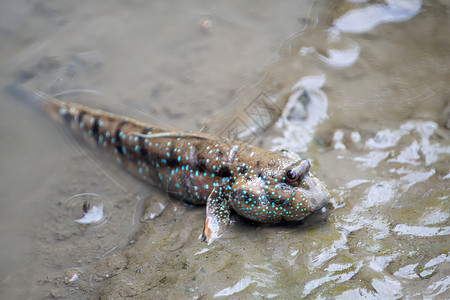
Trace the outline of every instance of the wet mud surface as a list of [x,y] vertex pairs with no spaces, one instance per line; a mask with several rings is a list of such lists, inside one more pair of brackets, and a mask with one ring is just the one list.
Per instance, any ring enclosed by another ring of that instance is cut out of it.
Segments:
[[[259,8],[248,2],[209,3],[198,0],[183,6],[165,2],[155,3],[113,1],[107,8],[101,2],[5,1],[0,8],[0,77],[2,84],[0,119],[1,210],[0,215],[0,296],[6,299],[66,299],[243,298],[347,298],[390,299],[423,297],[448,299],[450,279],[449,238],[450,122],[450,76],[449,5],[444,1],[338,1],[332,4],[321,1],[287,1],[282,4],[264,2]],[[235,215],[228,231],[210,245],[200,241],[205,215],[204,207],[188,206],[130,176],[41,113],[5,92],[4,85],[19,80],[63,99],[119,113],[154,124],[192,132],[205,131],[246,140],[269,149],[290,149],[311,160],[313,173],[326,183],[334,199],[323,211],[295,224],[264,225],[251,223]],[[93,224],[79,224],[84,200],[103,206],[104,218]]]

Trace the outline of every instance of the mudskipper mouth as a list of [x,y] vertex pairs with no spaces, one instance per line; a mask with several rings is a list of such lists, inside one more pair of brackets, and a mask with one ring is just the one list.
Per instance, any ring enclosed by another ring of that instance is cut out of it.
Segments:
[[316,208],[315,207],[314,213],[318,212],[319,211],[323,208],[329,204],[329,199],[327,200],[321,204],[321,205]]
[[325,187],[322,186],[322,190],[320,191],[322,194],[319,198],[320,200],[316,202],[317,207],[314,207],[314,213],[319,211],[323,208],[329,204],[331,197],[330,193],[328,191]]
[[316,212],[320,210],[328,204],[330,200],[331,196],[329,192],[323,184],[316,178],[312,176],[308,176],[305,180],[310,188],[304,191],[305,195],[305,198],[310,199],[309,202],[312,208],[313,212]]

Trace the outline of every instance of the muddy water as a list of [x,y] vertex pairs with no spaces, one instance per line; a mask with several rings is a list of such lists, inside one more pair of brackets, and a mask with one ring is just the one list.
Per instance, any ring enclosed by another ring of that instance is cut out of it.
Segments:
[[[0,117],[1,210],[0,215],[0,296],[9,299],[57,297],[80,298],[242,298],[351,298],[448,297],[450,280],[449,243],[450,96],[449,5],[444,1],[335,1],[333,5],[320,1],[286,1],[282,4],[266,1],[255,7],[252,2],[218,2],[194,1],[188,4],[110,1],[107,7],[103,2],[3,1],[0,5],[0,80],[2,85],[18,80],[63,98],[124,114],[153,123],[194,132],[204,130],[245,139],[268,148],[288,148],[312,159],[314,173],[325,181],[333,195],[332,203],[322,212],[297,225],[263,226],[235,218],[229,231],[209,246],[199,240],[204,220],[204,208],[188,207],[169,199],[167,195],[142,184],[75,139],[40,112],[2,91]],[[105,213],[95,222],[80,225],[82,203],[87,199]]]

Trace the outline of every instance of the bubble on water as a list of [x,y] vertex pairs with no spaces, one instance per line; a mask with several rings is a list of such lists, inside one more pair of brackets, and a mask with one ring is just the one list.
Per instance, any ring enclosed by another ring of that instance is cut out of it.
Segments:
[[74,220],[78,223],[85,224],[89,224],[96,223],[102,220],[103,218],[103,205],[98,205],[100,206],[94,206],[90,209],[84,214],[83,218],[76,220]]
[[94,193],[83,193],[72,196],[65,201],[65,204],[69,212],[70,220],[75,222],[79,224],[92,225],[97,224],[102,224],[107,222],[109,218],[108,212],[110,212],[110,202],[105,200],[101,195]]

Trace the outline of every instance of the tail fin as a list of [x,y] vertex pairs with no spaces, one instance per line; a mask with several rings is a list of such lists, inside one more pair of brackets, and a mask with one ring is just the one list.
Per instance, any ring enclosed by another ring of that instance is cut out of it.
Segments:
[[43,108],[52,118],[58,121],[62,121],[63,112],[66,108],[66,104],[63,102],[47,94],[29,86],[16,83],[13,83],[6,86],[6,91],[10,93],[17,98],[25,101],[39,108]]

